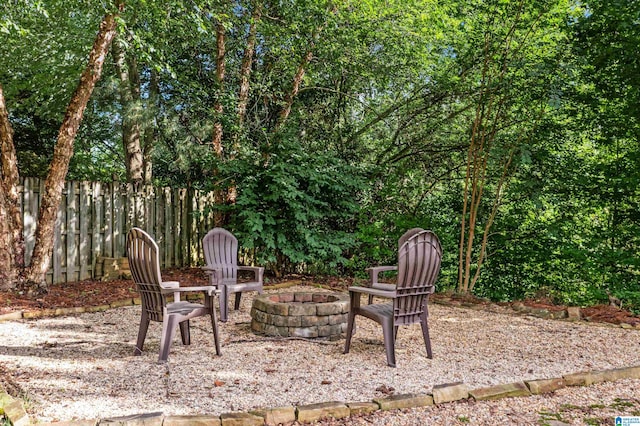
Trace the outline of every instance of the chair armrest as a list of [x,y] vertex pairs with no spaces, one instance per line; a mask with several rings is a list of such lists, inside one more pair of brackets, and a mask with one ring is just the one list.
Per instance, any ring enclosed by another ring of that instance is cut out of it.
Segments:
[[169,288],[164,288],[160,291],[164,294],[177,294],[185,292],[205,292],[211,296],[220,292],[216,287],[212,286],[193,286],[189,287]]
[[217,286],[222,277],[222,268],[218,267],[214,267],[208,266],[205,265],[200,268],[205,272],[205,274],[209,276],[210,284],[210,285],[215,286]]
[[370,282],[370,286],[374,286],[378,284],[378,276],[380,272],[393,271],[398,270],[397,266],[376,266],[378,267],[374,267],[368,268],[365,270],[369,272],[370,279],[369,284]]
[[177,281],[164,281],[160,283],[160,286],[163,291],[164,290],[173,289],[171,290],[180,288],[179,282]]
[[263,282],[264,268],[264,267],[243,266],[238,266],[237,270],[241,271],[239,270],[253,271],[254,273],[255,281],[262,283]]
[[350,286],[348,289],[349,292],[364,294],[375,296],[388,298],[392,298],[396,296],[396,292],[394,291],[383,290],[369,287]]
[[192,287],[181,287],[179,291],[182,292],[205,292],[210,296],[217,294],[221,293],[220,292],[216,287],[212,286],[194,286]]
[[371,286],[371,288],[380,289],[378,290],[390,291],[395,292],[396,288],[396,284],[386,283],[375,283],[377,284]]

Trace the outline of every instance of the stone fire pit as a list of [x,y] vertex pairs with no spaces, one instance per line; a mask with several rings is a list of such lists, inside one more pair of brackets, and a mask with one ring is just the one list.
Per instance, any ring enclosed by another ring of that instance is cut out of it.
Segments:
[[251,329],[258,333],[273,336],[314,338],[318,337],[339,338],[346,330],[349,307],[349,296],[345,294],[329,293],[293,292],[285,293],[259,295],[254,298],[251,311]]

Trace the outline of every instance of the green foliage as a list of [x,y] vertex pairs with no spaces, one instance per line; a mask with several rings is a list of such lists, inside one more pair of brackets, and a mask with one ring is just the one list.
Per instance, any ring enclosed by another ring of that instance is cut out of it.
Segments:
[[252,250],[257,263],[269,265],[272,270],[278,274],[293,272],[300,268],[325,273],[338,271],[340,266],[345,263],[344,252],[354,245],[355,241],[352,230],[359,207],[358,195],[364,188],[362,171],[325,152],[308,152],[302,149],[293,141],[283,141],[270,147],[268,159],[257,157],[238,159],[234,165],[237,173],[238,195],[235,206],[236,232],[244,248]]
[[[516,148],[502,202],[488,237],[486,259],[475,292],[495,300],[545,296],[562,303],[582,305],[605,302],[610,294],[632,309],[640,309],[640,147],[639,2],[615,0],[511,2],[470,0],[446,3],[431,0],[301,1],[266,2],[257,30],[246,117],[241,122],[237,114],[240,71],[254,4],[173,0],[158,2],[131,0],[119,17],[119,39],[138,62],[142,103],[150,97],[151,71],[159,75],[158,111],[144,117],[154,125],[153,176],[157,184],[207,189],[237,188],[236,206],[221,206],[250,257],[280,274],[294,271],[342,273],[363,277],[368,266],[396,263],[397,238],[412,226],[433,229],[441,239],[445,254],[438,289],[454,289],[458,278],[459,246],[466,158],[477,110],[483,113],[476,135],[498,132],[489,142],[483,199],[478,211],[477,230],[485,227],[505,154]],[[98,22],[111,3],[14,0],[0,10],[0,74],[13,127],[21,175],[45,176],[64,110],[89,52]],[[78,134],[68,178],[98,180],[124,179],[124,160],[120,124],[124,112],[118,95],[113,58],[108,58]],[[226,28],[226,76],[222,86],[216,80],[216,29],[219,22]],[[312,56],[286,122],[278,120],[290,94],[294,78],[308,50]],[[224,125],[223,154],[218,158],[211,144],[214,124]]]
[[613,292],[613,296],[620,300],[622,310],[623,309],[629,310],[638,315],[640,315],[640,290],[635,289],[635,285],[629,289],[624,289],[618,290]]

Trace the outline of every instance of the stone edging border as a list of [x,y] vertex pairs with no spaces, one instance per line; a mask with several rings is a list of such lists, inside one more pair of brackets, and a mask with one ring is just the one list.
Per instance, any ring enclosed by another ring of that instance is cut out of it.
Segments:
[[[611,369],[567,374],[559,378],[528,380],[470,390],[466,384],[461,382],[434,386],[431,394],[405,394],[375,399],[365,402],[328,402],[297,406],[291,406],[254,410],[247,412],[224,413],[219,416],[200,415],[182,416],[165,416],[160,412],[149,413],[113,418],[71,421],[52,423],[61,426],[88,426],[107,425],[130,426],[185,426],[189,425],[216,426],[275,426],[281,424],[310,423],[327,418],[340,419],[355,415],[372,413],[379,410],[383,411],[422,407],[454,402],[472,398],[477,401],[492,400],[510,397],[523,397],[547,393],[569,386],[588,386],[596,383],[626,379],[640,379],[640,366],[633,366]],[[21,401],[12,397],[0,386],[0,415],[5,415],[14,426],[28,426],[33,424],[25,410]]]

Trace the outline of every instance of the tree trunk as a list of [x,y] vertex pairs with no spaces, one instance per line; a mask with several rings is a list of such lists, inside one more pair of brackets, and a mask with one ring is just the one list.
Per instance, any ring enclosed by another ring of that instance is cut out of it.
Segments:
[[46,290],[45,276],[48,269],[53,247],[55,221],[70,160],[73,154],[74,140],[81,122],[83,114],[96,83],[101,76],[103,65],[116,31],[116,22],[115,15],[109,13],[103,20],[90,53],[87,66],[82,74],[78,85],[69,104],[59,131],[50,168],[45,183],[45,192],[42,197],[35,237],[35,245],[30,266],[26,269],[25,284],[31,291],[40,288]]
[[293,80],[291,91],[286,94],[285,99],[285,105],[279,115],[276,129],[279,129],[289,116],[295,97],[298,93],[304,76],[306,67],[312,59],[313,55],[312,51],[308,50],[298,68]]
[[[293,80],[292,88],[285,96],[285,104],[279,114],[275,129],[277,131],[289,117],[295,98],[298,93],[308,65],[313,57],[313,50],[315,46],[315,41],[319,38],[326,25],[326,21],[314,31],[310,42],[308,45],[307,51],[298,67]],[[338,9],[336,5],[330,5],[329,12],[334,15]]]
[[17,279],[17,269],[14,264],[12,229],[9,225],[9,213],[8,208],[9,204],[6,196],[3,189],[0,193],[0,290],[12,289]]
[[[217,47],[216,62],[216,81],[218,85],[218,99],[213,107],[216,115],[214,124],[212,147],[220,163],[224,158],[223,141],[223,126],[220,118],[224,112],[222,103],[220,99],[223,92],[225,73],[225,53],[226,55],[225,29],[222,22],[218,22],[216,28],[216,43]],[[214,190],[214,204],[220,206],[224,205],[226,197],[222,188],[216,187]],[[214,214],[214,226],[223,226],[225,221],[225,214],[221,211],[217,210]],[[219,171],[216,167],[214,172],[215,179],[219,178]]]
[[477,260],[477,267],[474,275],[468,287],[468,291],[472,292],[480,276],[480,272],[484,261],[486,257],[486,250],[490,229],[493,224],[502,200],[503,189],[510,177],[509,172],[513,158],[515,149],[512,148],[506,160],[503,168],[503,172],[498,183],[494,200],[490,213],[483,232],[481,245]]
[[[251,19],[246,46],[244,52],[240,70],[240,86],[238,94],[238,105],[237,110],[239,127],[242,128],[246,115],[246,110],[249,98],[250,80],[256,41],[257,25],[261,18],[262,14],[262,4],[256,1]],[[224,202],[228,205],[234,205],[237,197],[237,188],[234,181],[226,189],[224,195]],[[232,139],[231,159],[233,158],[238,148],[237,143],[239,131],[236,131]],[[226,216],[224,221],[229,220]]]
[[0,248],[0,288],[10,288],[14,286],[18,277],[18,273],[24,269],[24,252],[23,225],[19,202],[18,186],[19,182],[19,172],[17,166],[17,160],[13,138],[13,130],[9,120],[4,98],[2,85],[0,85],[0,133],[1,163],[0,174],[1,178],[0,187]]
[[213,149],[217,156],[221,159],[223,154],[223,144],[222,146],[223,128],[220,118],[224,110],[220,98],[222,95],[224,86],[225,70],[225,57],[226,53],[225,30],[224,26],[222,22],[218,22],[216,28],[216,46],[217,50],[216,55],[216,82],[218,86],[218,99],[215,104],[214,108],[216,115],[214,124],[213,139]]
[[159,106],[160,92],[158,74],[153,68],[150,71],[149,98],[147,104],[147,119],[145,120],[144,133],[143,162],[143,171],[144,175],[143,180],[145,185],[151,185],[152,181],[152,154],[156,141],[157,135],[156,131],[157,127],[157,117]]
[[135,185],[143,181],[143,158],[141,146],[140,115],[139,79],[137,77],[137,67],[135,67],[135,62],[127,61],[126,54],[117,39],[112,44],[112,50],[115,68],[120,82],[119,87],[120,97],[122,108],[122,138],[125,155],[125,162],[127,173],[127,181]]
[[248,101],[248,97],[250,85],[249,80],[251,72],[256,40],[257,24],[261,18],[262,10],[262,4],[256,4],[252,15],[247,42],[243,57],[240,73],[240,83],[238,107],[238,118],[241,125],[244,121]]
[[[514,150],[513,145],[509,150],[508,156],[499,158],[504,164],[503,172],[497,184],[494,202],[485,224],[479,251],[476,258],[475,271],[472,271],[472,260],[475,246],[474,241],[480,208],[487,181],[487,175],[492,148],[499,128],[510,128],[508,109],[507,101],[512,94],[504,87],[505,77],[510,63],[515,55],[512,46],[524,2],[521,0],[506,37],[501,40],[499,55],[492,51],[494,33],[489,31],[485,32],[483,51],[482,72],[480,80],[480,94],[471,133],[465,180],[463,209],[459,255],[458,291],[465,293],[472,291],[480,276],[480,271],[486,258],[486,250],[489,232],[500,206],[503,187],[507,184]],[[468,226],[465,222],[468,212]],[[518,143],[523,135],[519,135]]]

